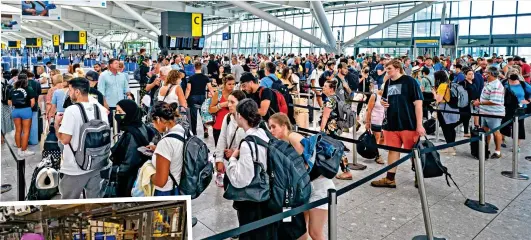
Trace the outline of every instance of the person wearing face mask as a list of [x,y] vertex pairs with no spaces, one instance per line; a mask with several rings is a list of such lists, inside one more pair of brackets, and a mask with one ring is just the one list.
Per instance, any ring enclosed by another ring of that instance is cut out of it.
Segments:
[[[504,102],[506,113],[505,117],[502,119],[502,123],[508,121],[514,117],[518,108],[522,108],[526,110],[527,113],[529,113],[529,106],[528,106],[531,101],[531,85],[524,81],[520,81],[519,71],[511,70],[508,73],[509,79],[502,82],[502,83],[506,90],[505,102]],[[518,132],[518,145],[520,145],[520,140],[525,140],[525,128],[524,119],[519,119]],[[512,137],[513,130],[511,124],[501,129],[500,131],[503,135],[508,137]]]
[[57,137],[61,144],[65,146],[63,150],[63,158],[61,163],[60,172],[62,176],[59,181],[59,189],[62,199],[79,199],[82,192],[85,189],[86,198],[99,198],[101,177],[100,172],[110,167],[110,163],[100,169],[86,170],[82,170],[76,162],[73,149],[79,149],[80,144],[81,128],[85,121],[80,108],[84,110],[87,120],[89,121],[95,118],[96,107],[100,114],[99,118],[108,125],[107,110],[99,104],[89,102],[89,81],[83,78],[73,78],[69,83],[69,88],[68,93],[73,102],[78,103],[65,109],[63,117],[55,120],[55,129],[59,129],[57,133]]
[[176,138],[174,137],[168,137],[169,134],[176,134],[184,138],[185,130],[181,125],[176,122],[176,111],[170,104],[163,102],[154,106],[150,116],[154,128],[163,135],[162,139],[155,145],[151,144],[146,147],[154,152],[151,161],[156,170],[155,174],[151,178],[151,182],[154,184],[155,188],[154,196],[168,196],[179,195],[178,187],[180,183],[181,175],[183,167],[183,159],[184,143]]
[[131,197],[131,191],[139,168],[150,158],[137,150],[140,147],[149,145],[157,134],[156,130],[142,123],[142,112],[134,100],[123,99],[117,103],[116,112],[114,116],[119,128],[122,133],[117,141],[111,149],[111,154],[110,158],[113,163],[112,170],[110,177],[110,181],[116,181],[116,197]]

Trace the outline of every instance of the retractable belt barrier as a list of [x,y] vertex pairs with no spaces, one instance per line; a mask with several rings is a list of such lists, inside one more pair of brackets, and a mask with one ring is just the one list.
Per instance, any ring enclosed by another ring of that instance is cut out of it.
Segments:
[[483,114],[467,112],[459,112],[446,110],[434,109],[430,111],[445,113],[450,113],[464,115],[478,116],[482,117],[493,118],[497,118],[501,119],[505,117],[503,116],[495,115]]
[[[280,221],[285,218],[294,216],[303,212],[317,207],[324,204],[328,203],[329,199],[327,198],[322,198],[322,199],[309,203],[300,206],[284,212],[273,215],[268,217],[239,227],[234,229],[229,230],[203,239],[207,240],[211,240],[224,239],[257,229],[264,226]],[[403,157],[397,161],[365,177],[349,185],[342,188],[337,191],[337,195],[340,196],[345,193],[360,186],[365,183],[375,178],[391,169],[400,165],[412,157],[412,154],[410,150],[409,154]]]
[[25,171],[25,159],[19,159],[13,150],[11,144],[8,142],[4,132],[2,130],[1,134],[9,150],[16,162],[17,168],[17,195],[18,201],[24,201],[25,199],[26,190]]

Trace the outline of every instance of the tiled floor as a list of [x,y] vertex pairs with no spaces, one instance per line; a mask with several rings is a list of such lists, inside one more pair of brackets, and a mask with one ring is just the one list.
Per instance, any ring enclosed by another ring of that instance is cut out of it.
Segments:
[[[486,160],[486,200],[500,209],[498,214],[485,214],[473,211],[464,205],[465,199],[454,186],[448,187],[444,178],[425,179],[432,223],[435,236],[450,239],[531,239],[531,181],[514,180],[502,176],[499,172],[511,169],[512,145],[509,138],[508,148],[502,150],[503,158],[494,160]],[[418,191],[414,186],[414,173],[410,170],[412,164],[408,161],[398,168],[397,189],[377,189],[365,184],[338,197],[338,239],[410,239],[417,235],[425,234],[423,218]],[[210,186],[199,198],[192,200],[192,213],[200,222],[192,229],[195,240],[238,227],[236,212],[232,207],[232,202],[222,198],[223,190],[212,181]],[[458,146],[458,154],[454,158],[441,154],[443,163],[448,169],[466,197],[474,200],[478,200],[478,161],[471,157],[469,144]],[[0,196],[2,201],[16,200],[16,165],[6,145],[2,145],[1,182],[13,184],[13,190]],[[354,181],[334,181],[338,189],[368,175],[381,167],[372,161],[359,157],[359,161],[368,166],[367,170],[354,172]],[[524,160],[524,156],[531,155],[530,143],[523,141],[521,148],[519,168],[522,173],[531,174],[531,161]],[[26,160],[26,178],[28,182],[34,168],[40,159],[40,154]],[[531,133],[530,120],[526,120],[527,132]],[[212,148],[213,142],[212,136],[206,143]],[[202,136],[202,129],[197,131]],[[38,150],[37,146],[31,149]],[[12,137],[9,142],[13,142]]]

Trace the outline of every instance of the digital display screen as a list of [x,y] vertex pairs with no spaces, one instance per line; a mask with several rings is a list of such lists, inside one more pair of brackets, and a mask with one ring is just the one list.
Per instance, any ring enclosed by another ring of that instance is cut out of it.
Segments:
[[199,39],[199,42],[198,47],[200,50],[204,48],[205,40],[205,38],[203,37]]
[[456,38],[455,25],[453,24],[441,24],[441,35],[440,33],[441,39],[441,45],[444,46],[455,46],[456,44]]
[[182,45],[180,49],[187,49],[188,44],[189,40],[189,38],[183,38]]
[[26,38],[26,46],[29,47],[33,46],[37,46],[37,39],[35,38]]
[[169,48],[176,48],[176,46],[177,38],[175,37],[171,37],[170,40]]
[[67,43],[70,42],[76,43],[79,42],[79,31],[64,31],[63,40],[63,42]]
[[8,41],[8,47],[14,47],[12,48],[17,47],[17,42],[15,41]]

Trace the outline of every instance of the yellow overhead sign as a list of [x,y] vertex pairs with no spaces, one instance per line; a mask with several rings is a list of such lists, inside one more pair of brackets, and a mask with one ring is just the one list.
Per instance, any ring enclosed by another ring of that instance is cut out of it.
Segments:
[[87,32],[85,31],[79,31],[79,44],[86,44],[87,42]]
[[37,41],[37,47],[42,47],[42,38],[38,38],[36,39]]
[[54,46],[59,46],[60,44],[60,35],[52,35],[53,45]]
[[438,43],[438,40],[415,40],[416,43]]
[[202,37],[203,35],[203,17],[202,13],[192,13],[192,37]]
[[12,48],[19,49],[21,48],[21,41],[19,40],[15,40],[17,41],[9,41],[8,44],[8,48]]
[[1,43],[1,49],[6,49],[6,45],[3,43]]

